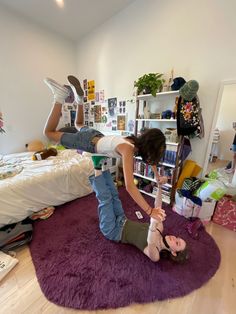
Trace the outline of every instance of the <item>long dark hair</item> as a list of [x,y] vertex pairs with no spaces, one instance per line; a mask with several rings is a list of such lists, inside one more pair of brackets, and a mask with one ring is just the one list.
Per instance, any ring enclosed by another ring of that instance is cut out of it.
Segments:
[[163,155],[166,148],[165,136],[164,135],[160,129],[156,128],[150,128],[152,129],[147,129],[138,137],[137,137],[133,135],[127,137],[127,139],[131,139],[137,149],[138,150],[136,155],[141,157],[144,162],[154,165],[158,164]]
[[169,250],[165,249],[161,250],[160,253],[160,258],[161,258],[169,259],[177,263],[181,263],[181,264],[185,262],[189,259],[189,252],[187,246],[186,246],[184,250],[176,252],[176,256],[173,255]]

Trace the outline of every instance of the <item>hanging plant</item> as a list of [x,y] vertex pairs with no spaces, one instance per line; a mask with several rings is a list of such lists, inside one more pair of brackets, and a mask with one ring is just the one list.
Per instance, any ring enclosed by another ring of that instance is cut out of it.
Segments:
[[137,87],[137,92],[139,95],[142,94],[151,94],[155,97],[157,93],[162,91],[163,85],[165,81],[162,77],[163,75],[164,74],[156,73],[150,73],[148,74],[144,74],[143,76],[139,77],[137,81],[134,82],[134,87]]

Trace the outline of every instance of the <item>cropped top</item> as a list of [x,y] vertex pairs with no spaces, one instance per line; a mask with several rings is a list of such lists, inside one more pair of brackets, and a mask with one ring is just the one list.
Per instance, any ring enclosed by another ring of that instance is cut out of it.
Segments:
[[109,135],[101,138],[99,140],[96,147],[97,153],[105,154],[113,158],[121,158],[121,155],[116,151],[116,147],[120,144],[126,143],[132,146],[134,145],[132,144],[125,139],[124,137],[116,135]]
[[148,245],[147,240],[148,235],[149,225],[148,223],[143,223],[132,221],[127,219],[123,228],[121,240],[121,243],[131,244],[135,246],[143,252],[145,248]]

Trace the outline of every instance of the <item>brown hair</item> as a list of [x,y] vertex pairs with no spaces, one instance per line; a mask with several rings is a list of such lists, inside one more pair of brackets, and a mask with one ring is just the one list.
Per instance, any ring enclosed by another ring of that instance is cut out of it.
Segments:
[[155,165],[158,164],[163,155],[166,148],[165,137],[161,130],[157,128],[153,128],[151,129],[147,129],[138,137],[137,137],[133,135],[127,137],[127,138],[132,140],[134,144],[138,151],[136,156],[140,156],[144,162]]
[[170,259],[175,262],[178,263],[182,263],[187,262],[185,261],[189,259],[189,252],[187,246],[181,251],[177,251],[175,257],[169,250],[165,249],[161,250],[160,253],[160,257],[163,258]]

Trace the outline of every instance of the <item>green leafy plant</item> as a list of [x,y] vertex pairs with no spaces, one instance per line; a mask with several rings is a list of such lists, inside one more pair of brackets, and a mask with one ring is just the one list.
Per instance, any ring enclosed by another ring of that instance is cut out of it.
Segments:
[[155,97],[157,93],[161,91],[163,87],[165,80],[162,78],[163,74],[157,73],[148,73],[150,74],[145,74],[137,79],[134,83],[134,87],[137,87],[137,93],[140,94],[151,94]]

